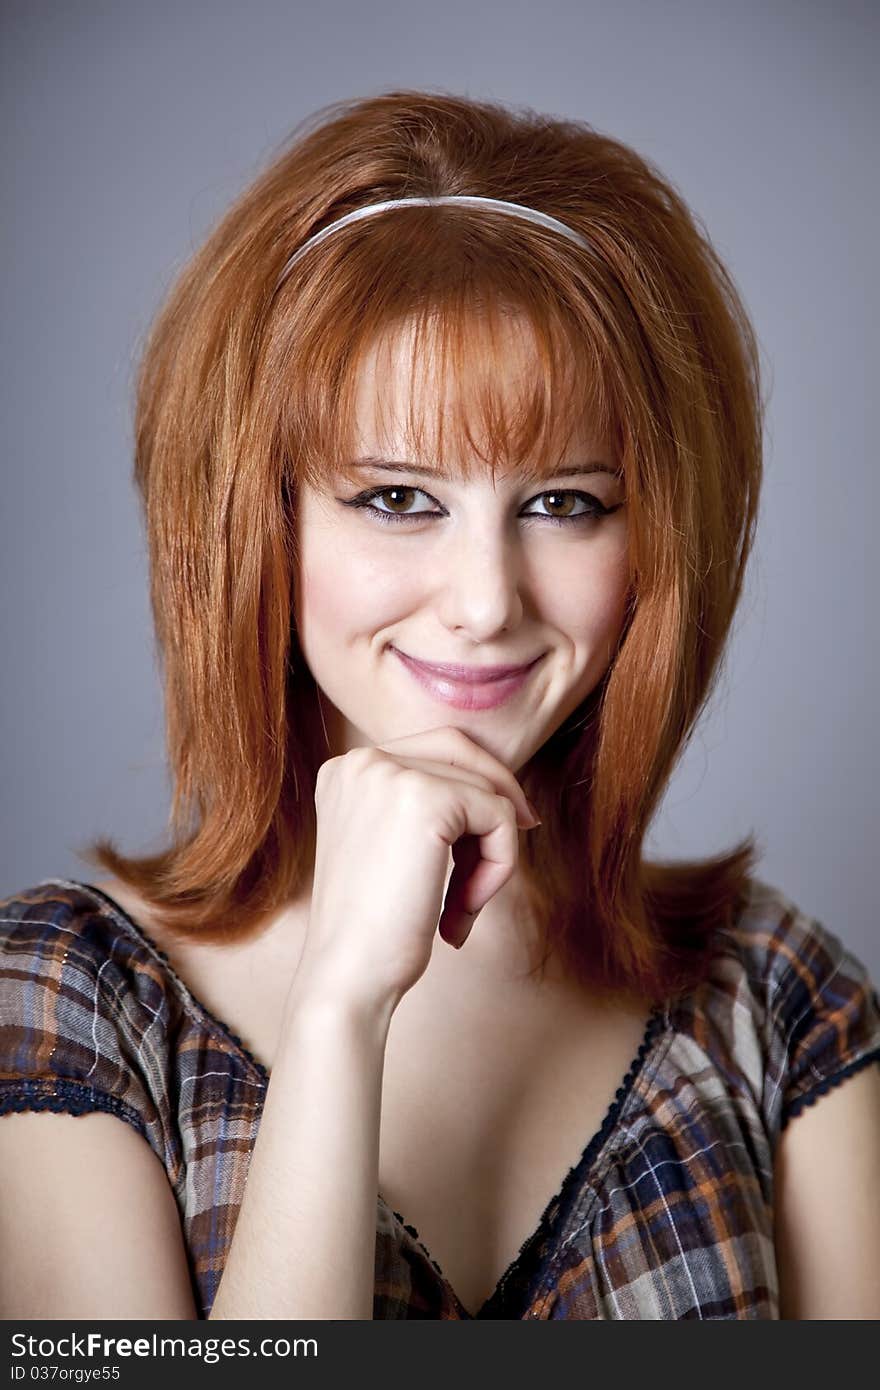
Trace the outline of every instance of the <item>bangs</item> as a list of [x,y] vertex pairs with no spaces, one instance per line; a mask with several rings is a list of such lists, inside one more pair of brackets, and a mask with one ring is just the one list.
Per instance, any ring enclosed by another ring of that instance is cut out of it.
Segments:
[[321,491],[332,475],[355,482],[354,460],[365,452],[361,426],[368,420],[380,451],[387,440],[400,462],[424,462],[447,476],[469,478],[478,470],[497,475],[515,471],[528,481],[545,479],[559,470],[575,437],[584,435],[610,452],[621,472],[622,436],[606,342],[586,296],[579,303],[572,294],[579,281],[566,250],[527,230],[474,226],[459,217],[427,220],[412,212],[381,218],[345,246],[341,234],[321,249],[321,288],[307,256],[297,306],[299,322],[286,367],[280,445],[294,477]]
[[[318,684],[301,642],[296,609],[307,579],[297,533],[301,482],[324,493],[363,451],[457,476],[524,471],[538,493],[593,446],[624,485],[628,589],[622,633],[595,688],[557,724],[517,776],[544,821],[537,836],[523,836],[523,887],[546,958],[557,950],[572,979],[669,999],[703,977],[699,946],[734,916],[748,890],[751,848],[703,861],[647,863],[642,846],[661,796],[716,683],[754,539],[762,471],[762,404],[758,341],[735,283],[675,188],[632,149],[582,123],[436,93],[395,91],[340,105],[266,167],[182,270],[150,330],[137,372],[134,478],[143,506],[172,795],[168,848],[124,856],[106,836],[87,845],[84,856],[139,892],[173,934],[219,945],[256,939],[271,913],[312,892],[317,841],[315,788],[330,743]],[[369,210],[370,205],[470,190],[548,210],[584,239],[577,244],[539,222],[457,202]],[[553,543],[567,565],[582,557]],[[357,533],[367,551],[374,533]]]

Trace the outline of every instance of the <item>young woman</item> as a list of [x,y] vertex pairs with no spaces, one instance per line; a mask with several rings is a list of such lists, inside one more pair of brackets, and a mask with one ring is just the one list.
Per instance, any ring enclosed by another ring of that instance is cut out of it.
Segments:
[[752,839],[711,860],[659,864],[643,857],[643,836],[719,671],[753,541],[761,473],[761,403],[755,338],[731,280],[678,194],[635,152],[585,126],[449,96],[396,91],[336,108],[291,143],[231,210],[181,275],[147,343],[138,385],[135,476],[144,507],[175,791],[168,848],[133,858],[105,839],[83,851],[109,878],[43,881],[2,903],[0,990],[0,1314],[10,1318],[807,1318],[880,1316],[880,1021],[880,1005],[865,967],[833,932],[755,875]]

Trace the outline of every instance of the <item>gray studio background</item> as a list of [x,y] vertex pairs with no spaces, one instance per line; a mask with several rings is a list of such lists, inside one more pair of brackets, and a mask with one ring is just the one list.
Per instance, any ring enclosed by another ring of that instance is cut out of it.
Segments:
[[444,0],[205,3],[90,3],[7,0],[2,9],[3,314],[2,319],[3,518],[1,895],[53,876],[99,877],[72,852],[89,835],[110,831],[126,849],[147,849],[161,838],[168,807],[161,700],[148,607],[146,558],[131,474],[131,383],[138,344],[176,269],[294,125],[323,104],[399,86],[455,91],[582,119],[636,146],[672,179],[707,226],[756,320],[771,389],[763,509],[750,580],[721,686],[682,761],[649,841],[650,851],[676,856],[716,852],[753,828],[766,852],[758,871],[847,941],[880,980],[880,934],[877,929],[877,643],[871,598],[878,593],[876,423],[878,197],[875,177],[878,8],[867,3],[676,3]]

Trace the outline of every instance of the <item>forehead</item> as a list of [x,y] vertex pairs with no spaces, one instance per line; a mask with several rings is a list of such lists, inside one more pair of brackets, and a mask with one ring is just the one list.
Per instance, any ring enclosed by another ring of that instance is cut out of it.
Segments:
[[[424,410],[435,408],[438,390],[452,383],[440,381],[453,372],[452,354],[436,319],[421,325],[409,320],[400,325],[389,329],[365,348],[358,370],[356,399],[360,413],[369,416],[376,398],[386,398],[399,401],[415,396]],[[470,382],[476,387],[478,377],[512,393],[517,392],[534,373],[538,362],[537,344],[533,333],[519,316],[506,315],[494,328],[476,313],[463,343]]]
[[438,320],[409,320],[386,331],[362,351],[352,379],[350,430],[353,454],[419,459],[453,473],[478,461],[497,467],[551,468],[573,450],[595,452],[609,446],[588,390],[579,389],[563,359],[552,364],[523,314],[503,311],[490,316],[471,314],[465,333],[448,334]]

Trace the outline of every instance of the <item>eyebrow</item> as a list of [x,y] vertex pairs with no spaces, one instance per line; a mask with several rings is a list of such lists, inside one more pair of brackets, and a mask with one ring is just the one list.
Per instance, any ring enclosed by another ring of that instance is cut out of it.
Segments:
[[[398,461],[390,461],[379,457],[368,456],[352,461],[350,467],[390,472],[406,471],[428,477],[443,477],[448,476],[439,471],[404,460]],[[621,478],[621,473],[608,464],[597,461],[591,461],[581,464],[569,465],[554,471],[551,476],[562,477],[599,472],[604,472],[615,478]]]

